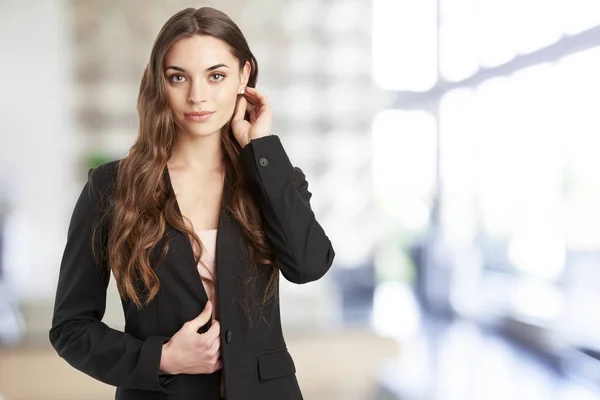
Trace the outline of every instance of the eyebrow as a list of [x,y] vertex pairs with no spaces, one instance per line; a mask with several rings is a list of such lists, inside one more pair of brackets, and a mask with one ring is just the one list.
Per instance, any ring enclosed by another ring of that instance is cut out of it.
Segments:
[[[211,71],[222,67],[231,68],[225,64],[222,63],[211,66],[204,71]],[[186,70],[180,67],[176,66],[169,66],[165,68],[165,72],[170,69],[172,69],[181,72],[186,72]]]

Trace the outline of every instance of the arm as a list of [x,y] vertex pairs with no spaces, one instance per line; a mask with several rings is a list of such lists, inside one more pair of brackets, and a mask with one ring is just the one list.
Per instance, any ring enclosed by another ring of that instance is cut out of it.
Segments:
[[300,284],[320,279],[331,267],[335,254],[331,242],[318,222],[310,206],[311,194],[308,190],[308,184],[302,171],[291,164],[278,136],[272,135],[252,140],[242,149],[241,157],[253,195],[255,195],[263,218],[266,236],[275,253],[276,263],[282,274],[289,281]]
[[94,221],[98,214],[97,210],[98,198],[101,191],[96,188],[101,180],[101,170],[92,175],[95,189],[91,190],[91,179],[86,183],[74,208],[68,231],[66,244],[61,263],[53,316],[49,337],[51,343],[59,355],[75,368],[100,381],[117,387],[168,392],[163,384],[164,377],[159,378],[159,369],[163,344],[170,338],[157,336],[141,340],[123,332],[112,329],[101,321],[105,311],[107,286],[110,278],[110,271],[105,263],[99,264],[94,261],[92,250],[92,230]]

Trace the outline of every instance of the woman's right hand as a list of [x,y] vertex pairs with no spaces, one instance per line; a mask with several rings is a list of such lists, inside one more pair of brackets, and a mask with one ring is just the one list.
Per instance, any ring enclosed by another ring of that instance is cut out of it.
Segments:
[[168,342],[163,345],[160,367],[161,372],[172,375],[181,374],[211,374],[221,368],[220,349],[220,326],[219,322],[214,320],[209,330],[201,334],[196,332],[210,320],[212,313],[212,303],[209,301],[202,312],[195,318],[185,323],[179,331],[175,333]]

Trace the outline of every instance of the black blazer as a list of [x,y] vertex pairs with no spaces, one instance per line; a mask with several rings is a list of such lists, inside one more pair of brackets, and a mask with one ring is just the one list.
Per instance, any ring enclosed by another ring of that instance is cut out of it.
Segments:
[[[203,309],[208,299],[194,260],[190,241],[185,234],[168,225],[166,235],[171,246],[162,264],[155,266],[161,283],[158,295],[140,311],[129,300],[122,300],[125,323],[124,332],[113,329],[102,322],[110,273],[106,263],[95,263],[92,252],[92,226],[97,222],[99,206],[111,192],[116,178],[117,160],[89,170],[88,179],[73,210],[61,264],[49,339],[59,355],[75,368],[102,382],[116,386],[116,399],[219,400],[220,378],[223,372],[227,400],[297,400],[303,398],[295,375],[295,365],[288,351],[282,332],[278,297],[269,304],[254,330],[249,329],[241,307],[235,299],[238,282],[249,256],[243,243],[241,230],[223,206],[219,217],[216,255],[221,331],[222,369],[212,374],[168,376],[159,373],[162,345],[189,320],[197,316]],[[335,255],[332,245],[310,207],[311,194],[302,171],[292,165],[278,137],[273,135],[253,140],[243,148],[240,156],[253,194],[257,199],[263,218],[265,234],[275,254],[277,267],[286,280],[299,284],[318,280],[329,270]],[[164,175],[169,190],[173,191],[166,167]],[[228,190],[228,180],[226,175],[224,190]]]

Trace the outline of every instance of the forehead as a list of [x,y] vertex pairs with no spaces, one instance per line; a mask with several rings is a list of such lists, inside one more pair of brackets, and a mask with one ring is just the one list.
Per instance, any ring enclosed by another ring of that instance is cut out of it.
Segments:
[[182,38],[178,40],[171,46],[166,55],[164,60],[165,64],[164,67],[174,65],[190,71],[195,69],[204,71],[208,67],[221,63],[226,64],[233,68],[237,61],[231,52],[229,46],[223,41],[214,37],[206,35],[193,35],[195,36]]

